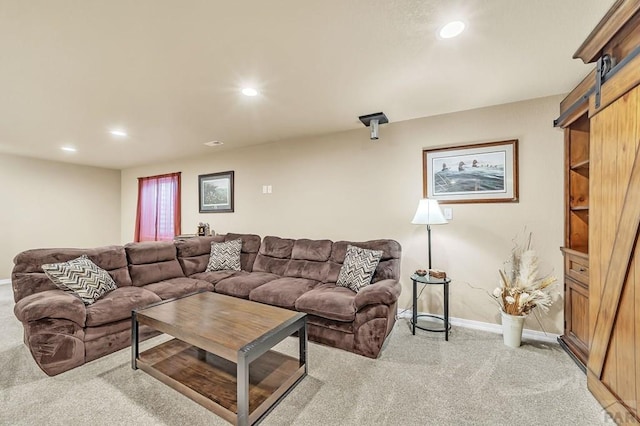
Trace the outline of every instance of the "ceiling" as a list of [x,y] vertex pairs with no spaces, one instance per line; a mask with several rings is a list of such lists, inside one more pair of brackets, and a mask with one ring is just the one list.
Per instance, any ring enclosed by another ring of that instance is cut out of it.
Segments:
[[[592,67],[570,57],[610,7],[614,0],[328,0],[322,1],[276,0],[217,1],[211,0],[0,0],[0,152],[67,162],[118,169],[279,140],[360,128],[368,135],[357,116],[384,111],[392,122],[569,92]],[[465,21],[468,29],[456,39],[439,40],[436,30],[454,17]],[[243,86],[257,87],[260,95],[250,98],[239,93]],[[117,138],[108,133],[115,128],[125,128],[129,136]],[[216,139],[225,144],[210,148],[202,144]],[[77,147],[76,153],[62,152],[61,146]]]

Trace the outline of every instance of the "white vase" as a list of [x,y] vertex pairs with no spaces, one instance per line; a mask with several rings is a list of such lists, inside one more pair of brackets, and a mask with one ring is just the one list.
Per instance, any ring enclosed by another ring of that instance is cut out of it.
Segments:
[[516,348],[520,346],[521,342],[522,334],[524,323],[526,316],[517,316],[508,314],[501,311],[502,319],[502,323],[504,344],[507,346]]

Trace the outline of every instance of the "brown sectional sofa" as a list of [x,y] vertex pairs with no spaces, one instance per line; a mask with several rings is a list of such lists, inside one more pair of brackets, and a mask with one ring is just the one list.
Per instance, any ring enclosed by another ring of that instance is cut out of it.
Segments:
[[[211,237],[201,237],[171,242],[147,242],[87,249],[36,249],[23,252],[15,256],[12,277],[15,304],[14,313],[24,326],[24,339],[38,365],[49,375],[55,375],[130,345],[131,311],[149,304],[201,291],[211,291],[308,313],[308,336],[310,340],[343,349],[372,358],[377,357],[394,324],[400,290],[399,277],[401,247],[394,240],[379,240],[357,243],[301,239],[297,240],[244,234],[228,234]],[[87,307],[79,299],[55,287],[41,269],[41,265],[74,259],[85,253],[95,264],[109,272],[118,287]],[[372,284],[357,292],[335,285],[348,244],[383,251],[383,256],[374,274]],[[241,270],[206,272],[212,241],[230,241],[238,238],[242,239]],[[140,330],[141,339],[145,339],[158,333],[143,326]]]

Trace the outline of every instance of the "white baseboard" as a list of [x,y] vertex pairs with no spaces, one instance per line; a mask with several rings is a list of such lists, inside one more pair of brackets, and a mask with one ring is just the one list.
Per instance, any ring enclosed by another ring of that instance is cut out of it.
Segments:
[[[489,323],[453,317],[449,317],[449,321],[452,326],[459,326],[465,328],[473,329],[490,332],[498,334],[502,334],[502,325],[500,324]],[[558,334],[549,333],[545,333],[541,331],[526,329],[524,329],[522,336],[524,338],[549,343],[557,343]],[[398,309],[398,317],[401,318],[411,319],[412,315],[412,310],[402,310]],[[419,312],[419,314],[427,314],[423,313]],[[442,314],[435,314],[440,316]]]
[[9,279],[0,279],[0,285],[7,284],[11,284],[11,280]]

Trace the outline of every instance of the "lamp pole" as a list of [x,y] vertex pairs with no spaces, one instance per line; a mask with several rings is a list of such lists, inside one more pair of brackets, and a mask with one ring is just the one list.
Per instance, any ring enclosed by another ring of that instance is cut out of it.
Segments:
[[429,224],[427,224],[428,236],[428,267],[430,271],[432,265],[431,256],[431,228]]

